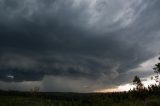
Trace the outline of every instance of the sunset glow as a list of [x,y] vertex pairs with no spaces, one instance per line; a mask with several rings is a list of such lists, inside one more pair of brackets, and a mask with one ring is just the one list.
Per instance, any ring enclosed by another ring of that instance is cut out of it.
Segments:
[[[96,90],[95,92],[120,92],[132,90],[134,87],[135,89],[135,85],[134,85],[130,83],[129,85],[129,83],[127,84],[121,85],[115,88],[105,89]],[[142,81],[142,82],[144,85],[144,87],[148,87],[150,85],[156,84],[156,82],[155,81],[150,79],[150,77],[149,77],[145,80],[147,81]]]

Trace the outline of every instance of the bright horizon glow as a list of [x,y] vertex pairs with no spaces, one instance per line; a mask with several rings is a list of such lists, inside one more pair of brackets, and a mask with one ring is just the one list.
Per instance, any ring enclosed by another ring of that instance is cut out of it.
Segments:
[[[105,92],[103,93],[108,92],[120,92],[132,90],[134,87],[135,89],[135,85],[134,85],[130,83],[122,85],[121,85],[115,88],[103,89],[97,90],[94,92]],[[156,84],[155,80],[151,80],[149,76],[146,81],[142,81],[142,82],[144,85],[144,87],[148,87],[150,85]]]

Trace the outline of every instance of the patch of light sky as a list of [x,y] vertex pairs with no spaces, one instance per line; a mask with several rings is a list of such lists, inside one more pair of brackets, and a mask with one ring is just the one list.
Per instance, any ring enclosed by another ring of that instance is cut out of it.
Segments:
[[[139,64],[141,65],[137,68],[130,71],[133,72],[139,71],[144,72],[149,70],[153,70],[154,65],[157,63],[158,63],[158,56],[157,56],[153,58],[144,62],[141,64]],[[128,83],[126,84],[120,85],[115,88],[103,89],[95,90],[95,92],[116,92],[129,91],[131,89],[135,88],[135,85],[131,84],[133,83]],[[154,76],[154,74],[147,77],[141,78],[140,78],[144,86],[144,87],[148,87],[150,85],[157,84],[155,80],[150,77]]]

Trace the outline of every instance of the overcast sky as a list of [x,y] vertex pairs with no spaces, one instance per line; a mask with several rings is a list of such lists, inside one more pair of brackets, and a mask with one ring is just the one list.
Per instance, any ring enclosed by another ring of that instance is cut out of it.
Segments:
[[7,89],[28,90],[35,86],[39,86],[42,91],[90,92],[98,89],[111,88],[123,84],[131,82],[135,74],[141,77],[146,77],[153,74],[152,68],[160,51],[159,44],[160,46],[160,0],[0,0],[0,89]]

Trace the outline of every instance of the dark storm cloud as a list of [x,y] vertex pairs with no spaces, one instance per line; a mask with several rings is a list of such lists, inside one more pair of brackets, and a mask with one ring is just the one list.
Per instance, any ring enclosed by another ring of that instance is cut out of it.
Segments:
[[[125,0],[119,1],[115,0],[111,1],[107,0],[94,1],[88,0],[76,0],[78,1],[70,0],[65,1],[63,0],[25,0],[21,1],[17,0],[12,1],[8,0],[0,0],[0,73],[0,80],[5,81],[38,81],[43,80],[43,77],[47,75],[52,75],[58,77],[66,77],[70,81],[76,78],[82,78],[89,80],[88,85],[92,85],[95,80],[98,84],[94,88],[98,86],[107,84],[107,86],[121,83],[130,78],[129,75],[125,78],[126,73],[132,69],[137,68],[143,62],[157,55],[159,51],[158,46],[160,37],[159,35],[160,15],[159,8],[160,2],[157,0],[149,1],[151,0],[134,0],[136,1]],[[13,80],[7,77],[12,74],[15,78]]]

